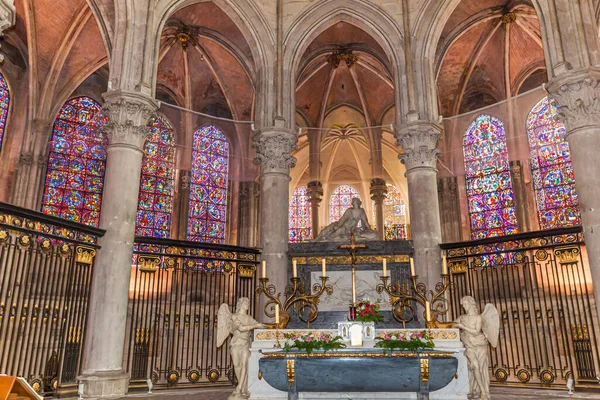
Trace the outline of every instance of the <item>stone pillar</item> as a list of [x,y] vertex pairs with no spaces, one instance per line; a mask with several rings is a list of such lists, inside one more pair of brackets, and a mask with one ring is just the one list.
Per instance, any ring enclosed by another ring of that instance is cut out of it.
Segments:
[[319,206],[322,201],[323,192],[323,188],[321,182],[317,181],[312,181],[307,183],[307,188],[309,199],[311,206],[311,213],[312,235],[312,239],[316,238],[319,233],[320,226],[319,223]]
[[596,161],[600,153],[600,68],[595,67],[587,69],[571,71],[560,75],[550,81],[547,87],[548,92],[559,104],[558,114],[566,126],[566,139],[569,144],[576,185],[576,189],[580,206],[586,246],[589,260],[597,310],[600,315],[600,169]]
[[441,137],[442,128],[438,123],[423,121],[415,121],[405,125],[396,133],[397,145],[401,146],[404,152],[398,156],[406,166],[412,237],[414,249],[415,268],[421,282],[425,283],[429,289],[434,289],[435,283],[441,281],[441,254],[439,246],[442,240],[439,207],[436,163],[437,157],[440,152],[437,145]]
[[111,91],[104,94],[105,103],[104,109],[110,119],[107,128],[109,141],[100,227],[106,230],[106,234],[99,242],[101,249],[98,253],[94,269],[90,297],[81,376],[78,380],[84,385],[83,398],[98,398],[124,395],[128,389],[129,377],[122,366],[126,329],[129,285],[136,215],[138,203],[138,194],[144,143],[149,133],[147,124],[151,115],[158,107],[155,100],[137,92]]
[[383,209],[383,203],[386,198],[387,193],[387,189],[386,180],[379,178],[374,178],[371,182],[370,192],[371,198],[375,203],[375,207],[376,221],[374,221],[377,227],[379,240],[385,240],[385,231]]
[[438,188],[440,207],[440,214],[442,229],[442,238],[444,243],[461,242],[461,217],[459,199],[457,188],[458,188],[457,177],[447,177],[438,179]]
[[510,167],[512,186],[513,186],[514,200],[516,209],[517,221],[520,233],[527,232],[530,230],[529,223],[529,218],[526,206],[527,202],[525,189],[525,185],[523,181],[523,168],[520,161],[510,161]]
[[[261,230],[262,258],[267,264],[267,275],[271,283],[275,285],[277,292],[283,293],[288,282],[287,275],[287,266],[288,232],[289,228],[288,222],[290,168],[295,167],[296,159],[290,153],[296,149],[297,136],[293,131],[285,128],[281,120],[276,120],[276,126],[265,128],[257,132],[253,138],[256,151],[255,163],[260,164],[261,168],[260,180],[261,184]],[[257,315],[259,319],[265,321],[266,317],[263,313],[264,297],[261,297],[261,304]]]

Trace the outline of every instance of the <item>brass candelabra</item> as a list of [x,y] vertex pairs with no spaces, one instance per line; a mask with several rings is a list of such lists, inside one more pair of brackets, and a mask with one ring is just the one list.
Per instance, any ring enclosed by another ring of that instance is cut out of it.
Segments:
[[[300,320],[307,324],[307,328],[310,328],[310,323],[314,321],[317,317],[319,312],[318,305],[321,297],[325,292],[330,296],[333,292],[333,287],[327,284],[328,276],[320,276],[321,283],[314,283],[311,291],[307,292],[305,284],[299,278],[295,277],[291,278],[291,284],[286,286],[285,291],[285,301],[282,305],[280,298],[281,294],[273,284],[269,284],[269,279],[264,277],[259,279],[259,285],[256,290],[257,296],[263,294],[269,299],[264,307],[264,312],[267,317],[272,318],[275,316],[275,304],[279,305],[280,310],[288,314],[276,326],[277,329],[284,329],[289,321],[290,308],[297,313]],[[307,317],[304,315],[308,313]]]
[[407,323],[413,320],[416,314],[415,303],[421,305],[424,309],[423,315],[428,329],[448,327],[449,323],[439,322],[439,317],[446,315],[449,309],[449,302],[445,295],[451,285],[449,274],[442,274],[442,282],[437,283],[434,290],[428,290],[425,284],[418,281],[418,275],[411,276],[412,283],[401,284],[399,281],[397,284],[388,283],[390,276],[381,276],[382,283],[378,284],[376,288],[378,293],[386,292],[390,299],[393,317],[405,327]]

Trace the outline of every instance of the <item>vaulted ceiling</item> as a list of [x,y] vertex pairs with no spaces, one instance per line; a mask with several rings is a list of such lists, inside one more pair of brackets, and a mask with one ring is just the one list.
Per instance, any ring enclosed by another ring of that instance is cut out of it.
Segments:
[[466,112],[492,104],[537,86],[547,80],[540,27],[535,10],[530,3],[521,1],[491,0],[463,0],[454,11],[447,22],[438,45],[436,60],[438,93],[441,113],[447,117]]

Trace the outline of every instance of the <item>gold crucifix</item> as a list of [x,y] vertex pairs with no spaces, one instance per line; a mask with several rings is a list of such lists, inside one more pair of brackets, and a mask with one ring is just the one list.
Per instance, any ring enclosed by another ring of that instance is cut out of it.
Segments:
[[351,263],[352,285],[352,302],[353,306],[356,306],[356,273],[355,266],[357,259],[356,254],[357,250],[362,249],[368,249],[368,244],[356,244],[354,232],[351,232],[351,239],[350,244],[346,244],[338,246],[338,250],[339,249],[349,250],[351,257]]

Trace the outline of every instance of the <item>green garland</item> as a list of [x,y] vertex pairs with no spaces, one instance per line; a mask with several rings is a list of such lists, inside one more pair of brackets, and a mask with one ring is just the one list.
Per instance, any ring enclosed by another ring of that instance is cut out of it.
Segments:
[[394,335],[391,336],[385,332],[383,336],[379,336],[375,339],[376,343],[374,347],[390,350],[415,351],[422,349],[431,349],[435,347],[432,337],[425,331],[422,331],[418,333],[404,334],[400,333],[398,336]]

